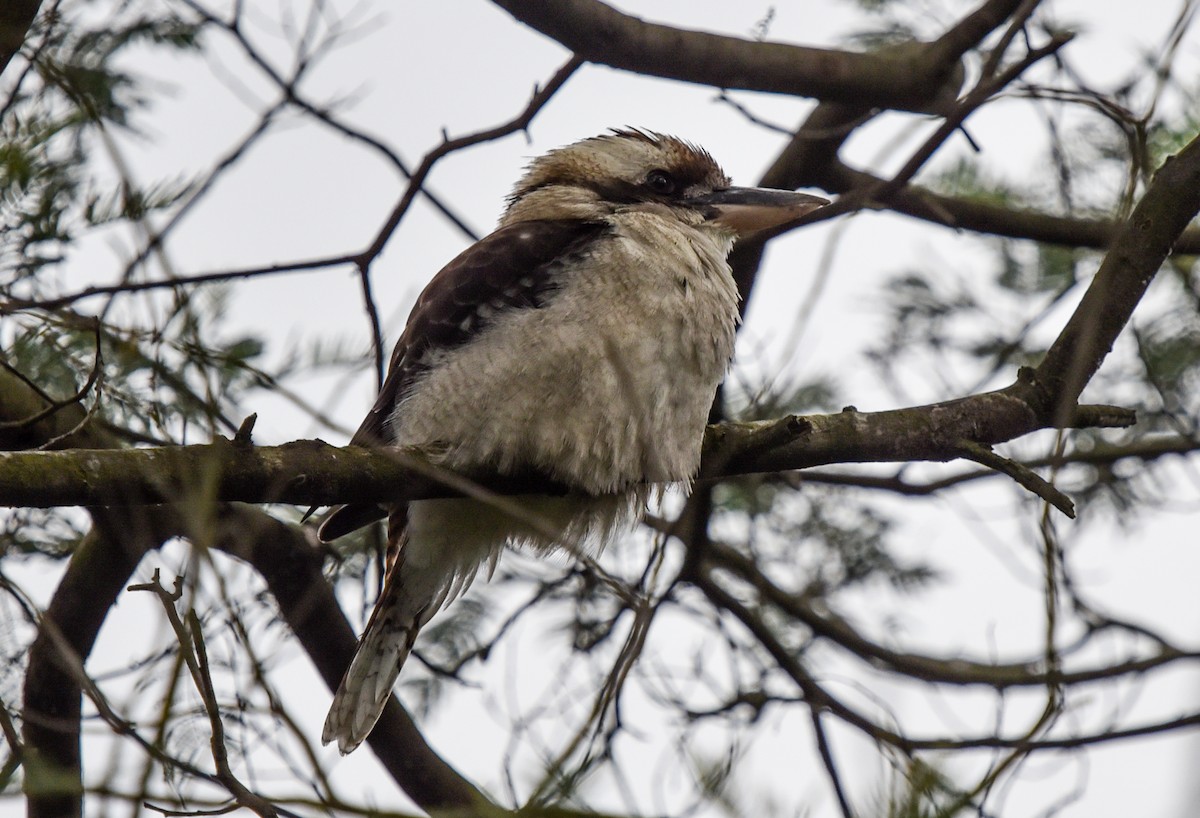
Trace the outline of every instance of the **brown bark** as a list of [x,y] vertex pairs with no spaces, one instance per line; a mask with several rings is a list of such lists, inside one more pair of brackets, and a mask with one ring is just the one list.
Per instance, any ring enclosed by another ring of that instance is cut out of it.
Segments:
[[[30,507],[177,502],[205,500],[330,506],[352,498],[360,502],[384,502],[472,494],[562,493],[562,487],[537,477],[467,479],[434,471],[411,453],[333,447],[318,441],[299,441],[274,447],[252,447],[223,441],[208,445],[93,451],[0,453],[0,505]],[[796,469],[833,463],[866,462],[948,461],[962,456],[962,439],[991,446],[1052,425],[1041,393],[1021,381],[1007,389],[933,405],[874,413],[845,412],[754,423],[719,424],[708,428],[702,474],[706,478]],[[1132,413],[1112,407],[1097,407],[1066,422],[1067,426],[1126,426],[1133,422]]]
[[27,33],[37,15],[41,4],[40,0],[6,0],[0,7],[0,72],[3,72],[24,42]]
[[860,53],[756,41],[651,23],[619,12],[597,0],[564,0],[550,4],[525,0],[493,0],[515,18],[562,44],[580,58],[641,74],[732,89],[755,90],[905,110],[933,111],[954,101],[963,76],[957,59],[1019,6],[1021,0],[989,0],[936,43],[869,53]]

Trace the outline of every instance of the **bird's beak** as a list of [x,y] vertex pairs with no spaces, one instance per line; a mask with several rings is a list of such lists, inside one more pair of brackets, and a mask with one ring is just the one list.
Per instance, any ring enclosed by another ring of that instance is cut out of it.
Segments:
[[763,188],[732,187],[692,199],[691,203],[701,206],[706,211],[708,220],[733,230],[738,236],[742,237],[794,221],[812,211],[829,204],[829,200],[820,197],[798,192]]

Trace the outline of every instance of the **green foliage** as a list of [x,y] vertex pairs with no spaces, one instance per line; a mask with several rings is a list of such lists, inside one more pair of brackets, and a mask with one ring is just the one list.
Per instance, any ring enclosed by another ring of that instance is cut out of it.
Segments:
[[776,419],[786,415],[832,411],[839,407],[839,391],[833,379],[826,376],[803,378],[780,375],[765,383],[755,392],[744,399],[744,405],[734,410],[734,417],[740,422],[750,422]]
[[117,190],[107,190],[89,193],[85,198],[82,216],[87,225],[94,226],[125,221],[136,222],[146,218],[149,214],[165,210],[178,203],[194,190],[192,182],[177,180],[155,182],[140,190],[126,183]]
[[70,146],[68,135],[60,136],[61,123],[47,121],[35,111],[26,116],[14,112],[0,120],[0,270],[4,271],[3,279],[16,283],[32,275],[43,266],[62,260],[63,243],[70,241],[73,235],[67,226],[69,211],[78,194],[83,158],[78,146]]
[[11,321],[6,325],[9,333],[3,353],[4,362],[23,373],[36,373],[35,381],[44,393],[54,399],[64,399],[80,390],[97,363],[97,335],[94,324],[85,320],[76,321],[57,320],[53,317],[41,323],[30,321]]
[[1200,130],[1200,119],[1189,111],[1180,121],[1166,121],[1158,120],[1151,123],[1147,133],[1147,150],[1152,168],[1158,168],[1171,156],[1177,153],[1191,141]]
[[138,219],[148,211],[171,204],[178,196],[163,189],[84,196],[90,175],[89,158],[105,127],[129,127],[131,112],[148,104],[144,83],[120,68],[120,56],[132,46],[147,43],[179,49],[197,48],[199,27],[165,11],[160,17],[118,15],[113,19],[89,22],[86,7],[69,4],[57,14],[41,17],[27,40],[37,44],[30,67],[0,109],[0,247],[1,280],[27,278],[44,266],[61,261],[65,248],[86,224],[95,224],[97,204],[104,199],[107,218]]
[[958,350],[966,327],[973,331],[986,324],[985,314],[974,293],[963,283],[956,281],[949,276],[937,277],[926,271],[916,269],[900,273],[888,282],[885,296],[888,317],[882,340],[867,353],[883,372],[892,368],[898,357],[919,351],[939,355]]
[[58,90],[73,107],[71,121],[109,122],[118,125],[128,125],[130,111],[149,102],[142,94],[143,83],[119,68],[117,56],[131,46],[144,43],[190,50],[199,46],[199,27],[169,13],[162,17],[135,16],[131,19],[120,19],[109,25],[92,27],[68,16],[56,22],[49,34],[52,47],[45,50],[34,60],[37,70],[47,85]]
[[1168,311],[1146,326],[1134,330],[1140,357],[1149,379],[1167,411],[1193,413],[1200,408],[1197,404],[1197,396],[1200,392],[1200,320],[1193,309],[1182,308]]
[[[90,422],[103,425],[132,441],[172,441],[236,428],[239,401],[262,382],[257,369],[264,350],[262,339],[253,336],[221,337],[225,303],[220,288],[210,287],[208,296],[183,291],[126,296],[121,303],[92,300],[85,305],[96,313],[52,301],[80,279],[68,266],[80,242],[107,231],[131,231],[137,237],[149,233],[149,218],[171,210],[194,190],[191,181],[155,180],[139,186],[124,177],[113,144],[114,134],[137,135],[137,115],[150,109],[157,86],[130,72],[128,55],[151,48],[190,53],[201,46],[200,27],[167,9],[130,4],[97,16],[86,3],[66,3],[34,24],[24,50],[5,75],[17,78],[0,104],[0,301],[30,305],[0,319],[0,361],[39,387],[49,400],[65,400],[93,382],[78,403],[90,413]],[[67,553],[74,542],[68,534],[58,543],[31,534],[12,517],[8,529],[16,548],[52,554]],[[131,261],[122,278],[130,283],[151,271],[152,254]],[[114,182],[109,163],[119,171]],[[56,520],[61,512],[42,515]]]
[[1028,200],[1026,195],[1009,183],[995,177],[986,170],[980,159],[972,157],[961,157],[947,167],[932,175],[926,182],[932,189],[942,194],[1000,206],[1018,206]]
[[1019,295],[1033,295],[1065,291],[1077,283],[1077,266],[1080,258],[1095,256],[1077,249],[1042,243],[1033,245],[1033,259],[1026,259],[1029,254],[1018,251],[1028,249],[1028,243],[1019,248],[1016,242],[1001,240],[997,251],[1000,261],[997,282],[1004,289]]
[[886,811],[881,813],[889,818],[948,818],[968,812],[967,805],[956,803],[959,799],[947,797],[953,791],[950,781],[934,766],[916,758],[908,763],[901,776],[897,776],[895,785],[886,798]]

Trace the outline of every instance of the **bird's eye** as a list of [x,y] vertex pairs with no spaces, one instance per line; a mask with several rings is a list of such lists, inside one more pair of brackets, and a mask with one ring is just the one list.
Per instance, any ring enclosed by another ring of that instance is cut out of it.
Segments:
[[645,185],[656,194],[665,195],[673,194],[676,190],[676,181],[671,174],[663,170],[657,169],[652,171],[646,176]]

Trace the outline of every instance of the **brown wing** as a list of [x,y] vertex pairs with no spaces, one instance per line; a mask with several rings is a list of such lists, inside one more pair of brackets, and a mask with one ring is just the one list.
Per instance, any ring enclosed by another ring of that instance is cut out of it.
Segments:
[[[376,402],[350,441],[351,446],[383,446],[391,441],[389,421],[396,406],[426,366],[431,352],[459,347],[509,309],[537,309],[553,298],[561,280],[564,262],[583,252],[608,229],[599,222],[554,220],[522,222],[500,228],[457,256],[432,279],[415,303],[405,328],[393,351],[385,381]],[[328,542],[386,515],[385,510],[373,504],[350,504],[334,509],[321,525],[319,539]]]

